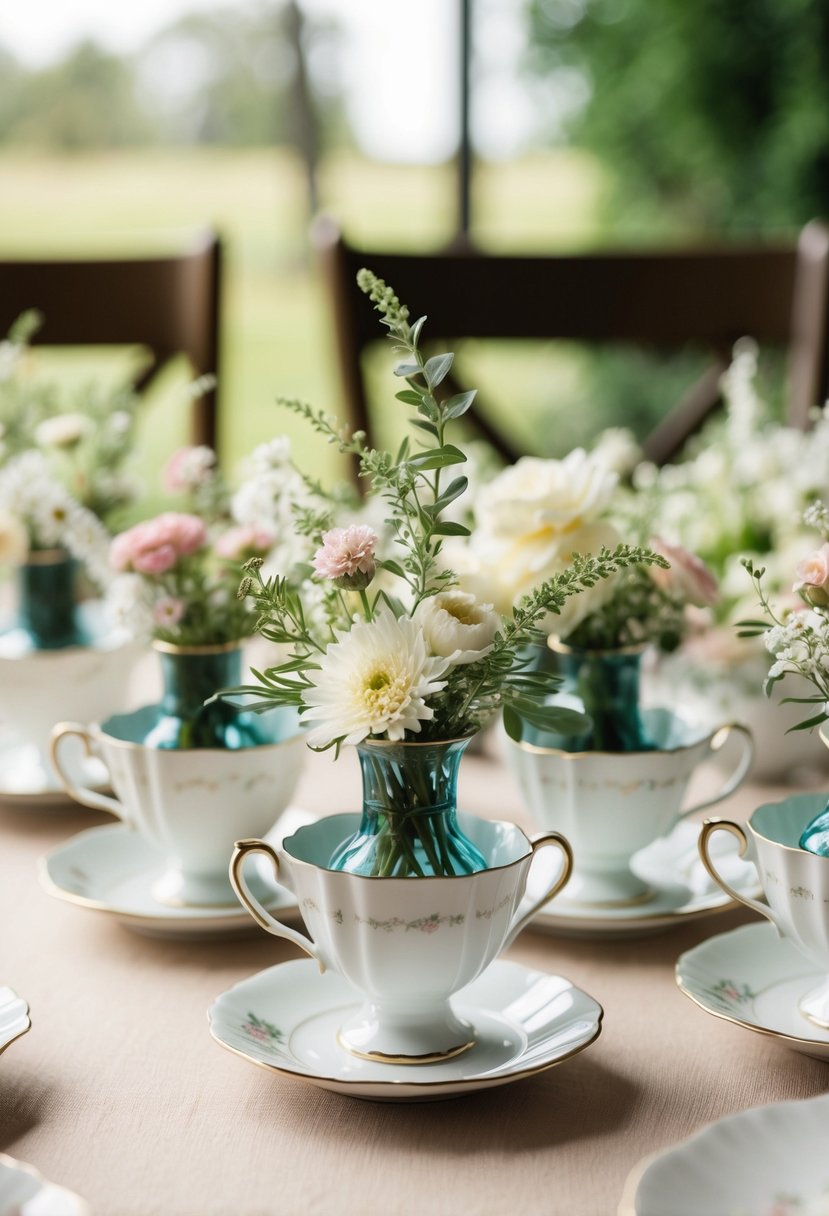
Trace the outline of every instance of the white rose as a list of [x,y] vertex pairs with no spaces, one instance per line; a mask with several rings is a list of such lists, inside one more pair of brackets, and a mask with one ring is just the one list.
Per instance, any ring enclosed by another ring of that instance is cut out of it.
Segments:
[[42,421],[35,429],[35,439],[40,446],[45,447],[65,448],[74,446],[87,434],[90,428],[90,421],[86,416],[76,413],[68,413],[53,416]]
[[552,538],[571,528],[596,518],[608,504],[618,479],[602,460],[588,454],[582,449],[575,449],[562,460],[547,460],[525,456],[500,474],[479,494],[476,509],[478,528],[494,537],[519,539],[541,535]]
[[415,611],[414,619],[420,627],[432,654],[449,660],[453,664],[468,664],[483,658],[491,650],[493,641],[502,624],[500,615],[488,604],[479,603],[473,594],[453,588],[424,599]]
[[17,563],[24,561],[29,549],[29,541],[27,531],[16,516],[0,508],[0,564]]

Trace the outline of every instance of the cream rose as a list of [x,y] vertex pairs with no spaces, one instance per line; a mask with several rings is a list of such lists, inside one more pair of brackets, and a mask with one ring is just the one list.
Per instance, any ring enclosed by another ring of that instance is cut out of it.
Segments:
[[415,611],[414,619],[421,628],[431,654],[448,659],[452,665],[472,663],[484,657],[491,650],[493,641],[502,623],[500,616],[490,604],[480,603],[472,593],[457,589],[452,589],[424,599]]
[[551,539],[597,517],[608,504],[618,480],[617,476],[602,460],[588,454],[582,449],[575,449],[561,460],[524,457],[498,475],[479,495],[476,505],[477,528],[493,537],[519,540],[540,535]]

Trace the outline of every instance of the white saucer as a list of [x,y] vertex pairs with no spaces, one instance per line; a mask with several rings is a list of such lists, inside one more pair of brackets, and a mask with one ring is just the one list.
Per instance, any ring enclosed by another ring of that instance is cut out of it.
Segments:
[[[567,901],[567,889],[536,915],[531,927],[559,936],[601,938],[646,936],[733,907],[734,903],[709,876],[698,855],[697,844],[701,824],[682,821],[668,836],[655,841],[633,857],[632,868],[654,891],[653,896],[645,901],[617,907],[593,906]],[[737,857],[733,844],[721,833],[711,838],[712,851],[725,878],[740,892],[756,898],[761,892],[754,864]],[[543,850],[531,871],[527,892],[539,894],[551,876],[551,867],[560,865],[551,850]]]
[[[0,728],[0,803],[31,807],[79,807],[58,782],[48,763],[35,745],[21,740],[8,727]],[[103,762],[96,758],[83,756],[81,741],[73,738],[66,741],[69,762],[78,773],[81,783],[103,791],[109,787],[109,775]]]
[[0,1054],[14,1041],[27,1032],[31,1027],[28,1004],[9,987],[0,987]]
[[477,1033],[476,1045],[460,1056],[432,1065],[383,1064],[355,1057],[337,1044],[336,1032],[350,1010],[362,1004],[362,998],[334,971],[321,974],[315,960],[297,960],[277,965],[244,980],[217,998],[207,1013],[211,1034],[221,1045],[262,1067],[350,1096],[387,1101],[435,1100],[502,1085],[554,1066],[590,1045],[599,1036],[603,1010],[595,1000],[563,978],[498,959],[452,1000],[457,1012],[471,1021]]
[[48,1182],[32,1167],[4,1154],[0,1154],[0,1216],[90,1216],[90,1210],[85,1201],[72,1192]]
[[824,1216],[829,1210],[829,1161],[826,1154],[826,1127],[829,1120],[829,1094],[809,1099],[776,1103],[733,1114],[711,1124],[686,1141],[645,1159],[631,1172],[617,1216],[716,1216],[721,1213],[737,1216]]
[[681,955],[676,964],[676,982],[683,992],[709,1013],[759,1033],[772,1036],[794,1050],[816,1058],[829,1060],[829,1034],[810,1022],[797,1008],[798,999],[825,977],[767,922],[750,924],[713,937]]
[[[116,823],[86,830],[59,846],[40,860],[40,879],[48,893],[66,901],[110,913],[125,926],[145,936],[194,939],[261,931],[246,910],[237,902],[224,907],[167,906],[157,902],[150,893],[164,870],[163,860],[138,833],[124,824]],[[299,911],[293,894],[275,882],[267,860],[258,858],[249,863],[260,865],[260,877],[272,894],[266,905],[286,920],[299,919]],[[274,846],[284,837],[312,819],[306,812],[289,807],[266,838]]]

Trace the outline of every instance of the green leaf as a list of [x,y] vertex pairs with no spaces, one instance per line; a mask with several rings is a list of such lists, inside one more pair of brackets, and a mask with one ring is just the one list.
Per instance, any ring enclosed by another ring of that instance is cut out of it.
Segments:
[[442,468],[452,464],[465,463],[467,458],[463,452],[453,445],[446,445],[415,456],[409,462],[409,466],[422,470],[428,470]]
[[470,529],[462,524],[446,520],[437,520],[431,530],[432,534],[438,536],[467,536],[471,535]]
[[420,365],[416,363],[400,363],[394,367],[394,375],[398,377],[407,377],[421,373]]
[[472,404],[477,394],[477,390],[469,390],[453,396],[443,403],[442,409],[445,419],[455,419],[465,414]]
[[513,702],[514,707],[521,718],[541,730],[566,736],[585,732],[591,725],[590,716],[567,707],[552,705],[541,705],[521,699]]
[[522,738],[522,731],[523,725],[522,720],[510,705],[506,705],[503,711],[503,720],[504,728],[509,738],[516,742],[520,742]]
[[412,389],[406,389],[395,394],[396,399],[407,404],[416,406],[420,406],[424,395]]
[[790,733],[794,731],[800,731],[813,728],[822,724],[827,720],[827,713],[823,712],[790,728],[786,733]]
[[427,383],[432,389],[441,383],[451,368],[454,356],[451,352],[430,357],[424,366],[423,373]]
[[435,501],[431,508],[431,512],[436,514],[465,492],[468,486],[468,478],[464,475],[454,479]]
[[404,578],[406,577],[405,572],[401,565],[397,562],[391,559],[383,559],[376,564],[380,567],[399,577]]
[[437,426],[433,423],[428,421],[424,421],[416,419],[412,419],[410,424],[425,431],[435,437],[439,434]]

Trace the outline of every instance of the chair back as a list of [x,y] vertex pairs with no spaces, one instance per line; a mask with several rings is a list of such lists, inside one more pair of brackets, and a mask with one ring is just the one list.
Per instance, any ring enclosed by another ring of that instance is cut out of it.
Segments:
[[[136,380],[136,387],[143,392],[170,359],[185,353],[195,374],[219,374],[222,243],[213,231],[203,231],[178,252],[151,257],[60,259],[0,259],[0,333],[6,333],[16,318],[29,307],[43,313],[44,325],[34,339],[39,345],[78,346],[143,345],[150,353],[152,361]],[[217,447],[217,392],[215,388],[193,403],[192,442]]]
[[[358,268],[368,266],[417,311],[428,309],[430,337],[446,341],[461,339],[571,339],[593,344],[618,343],[663,350],[694,346],[710,352],[711,362],[704,374],[644,441],[645,453],[659,464],[671,459],[719,401],[719,379],[729,363],[734,342],[747,334],[763,345],[783,346],[789,351],[789,423],[805,428],[812,407],[823,402],[827,392],[827,296],[829,292],[829,227],[816,221],[805,227],[797,241],[752,245],[534,256],[489,254],[468,248],[423,254],[409,254],[353,248],[345,241],[335,221],[324,215],[315,222],[313,236],[333,314],[340,375],[348,417],[354,427],[372,433],[361,356],[381,336],[372,305],[354,284]],[[518,454],[505,435],[477,414],[476,422],[508,461]]]

